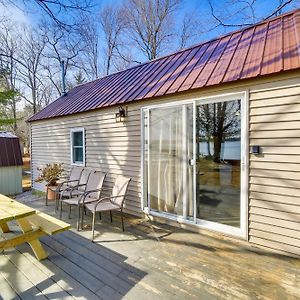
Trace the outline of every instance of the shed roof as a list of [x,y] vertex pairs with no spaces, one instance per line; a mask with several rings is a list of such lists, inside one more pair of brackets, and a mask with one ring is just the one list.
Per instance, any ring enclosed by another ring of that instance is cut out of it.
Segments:
[[15,166],[19,166],[23,164],[21,150],[19,141],[18,137],[8,132],[0,132],[0,167]]
[[78,86],[69,91],[66,95],[62,96],[29,119],[31,121],[68,115],[114,105],[118,105],[144,99],[176,93],[229,82],[277,73],[300,68],[300,8],[280,16],[228,34],[167,56],[159,58]]

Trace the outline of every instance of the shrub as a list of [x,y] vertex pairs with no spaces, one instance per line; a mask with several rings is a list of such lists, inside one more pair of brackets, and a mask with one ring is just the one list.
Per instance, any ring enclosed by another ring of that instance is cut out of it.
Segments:
[[43,168],[37,168],[40,172],[39,176],[35,179],[35,182],[46,182],[46,185],[53,186],[51,185],[56,185],[57,180],[60,178],[64,171],[63,167],[61,166],[64,164],[60,163],[51,163],[53,164],[48,164]]

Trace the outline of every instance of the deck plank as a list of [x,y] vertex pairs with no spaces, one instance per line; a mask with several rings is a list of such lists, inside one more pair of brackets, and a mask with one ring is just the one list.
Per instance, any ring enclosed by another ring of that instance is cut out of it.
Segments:
[[102,282],[93,276],[88,273],[75,263],[67,259],[62,253],[65,250],[57,250],[60,252],[58,252],[54,250],[45,243],[43,243],[43,244],[47,251],[50,255],[49,255],[48,259],[58,267],[62,269],[65,273],[69,274],[72,278],[76,279],[86,288],[95,294],[95,293],[100,287],[104,286],[103,282]]
[[24,255],[18,251],[13,251],[6,255],[6,256],[16,267],[32,284],[32,285],[37,287],[40,292],[48,298],[74,300],[74,298],[68,293],[58,285],[56,283],[52,278],[48,276],[43,272]]
[[4,276],[0,270],[0,299],[7,300],[13,299],[16,300],[21,299],[16,293],[14,289],[9,284]]
[[1,254],[0,258],[1,272],[6,281],[8,281],[12,287],[16,292],[21,299],[27,300],[31,300],[37,299],[41,300],[43,299],[47,299],[36,286],[33,285],[23,273],[19,271],[17,267],[5,256]]
[[[73,240],[67,237],[70,235],[68,233],[63,235],[62,234],[55,236],[53,236],[53,239],[63,244],[68,246],[73,251],[80,255],[81,253],[85,252],[85,257],[90,261],[96,264],[105,270],[115,275],[118,275],[123,269],[121,264],[119,264],[107,259],[106,257],[101,255],[102,251],[102,249],[98,246],[97,252],[90,251],[90,250],[85,247],[85,245],[80,245],[78,242],[78,236],[76,241]],[[89,240],[84,242],[89,243]]]
[[[73,229],[55,236],[43,238],[43,244],[50,253],[49,259],[39,262],[34,258],[27,245],[17,246],[18,250],[48,277],[52,279],[58,286],[77,299],[122,299],[135,300],[162,299],[166,300],[193,299],[251,300],[256,299],[266,300],[299,299],[300,273],[300,260],[272,253],[257,249],[242,241],[201,230],[201,233],[194,233],[170,226],[145,219],[140,219],[126,215],[125,226],[125,233],[120,228],[120,217],[114,214],[113,223],[110,223],[109,214],[104,214],[101,221],[97,219],[96,230],[96,243],[90,243],[91,232],[89,226],[90,213],[85,218],[85,230],[78,232],[74,229],[76,225],[76,211],[73,211],[71,220],[66,219],[68,214],[64,214],[64,220],[71,223]],[[55,216],[53,203],[45,208],[43,200],[29,203],[32,207]],[[37,284],[36,288],[44,292],[47,288]],[[7,280],[8,285],[13,285]]]
[[[66,238],[70,240],[74,243],[81,246],[87,251],[90,253],[96,254],[121,267],[121,272],[117,275],[130,283],[132,283],[141,280],[147,273],[140,269],[136,268],[128,263],[124,262],[129,258],[125,256],[104,246],[102,243],[100,244],[101,248],[101,251],[99,251],[99,244],[95,243],[91,243],[90,240],[82,236],[78,239],[78,234],[71,231],[69,231],[61,234],[60,236],[64,236]],[[128,281],[128,277],[135,278],[135,281],[129,280]],[[122,277],[125,272],[128,275],[124,278]],[[85,233],[81,232],[81,236]]]
[[80,282],[80,278],[77,277],[73,278],[69,274],[65,272],[59,267],[48,259],[41,262],[38,262],[35,258],[30,252],[30,249],[28,245],[18,246],[18,249],[21,253],[29,258],[33,264],[37,264],[40,269],[46,274],[62,288],[72,295],[76,299],[82,300],[84,299],[88,299],[95,300],[100,298],[97,296],[84,286]]
[[[101,260],[92,261],[88,259],[88,253],[84,256],[75,252],[72,248],[69,248],[69,245],[61,243],[53,237],[54,238],[42,238],[43,243],[52,249],[58,252],[67,259],[78,266],[88,274],[98,280],[103,286],[107,285],[114,289],[114,290],[122,295],[126,294],[126,293],[132,286],[128,283],[119,278],[118,281],[115,275],[101,267]],[[102,286],[99,285],[100,290]],[[99,248],[100,252],[101,250],[100,246]],[[115,284],[117,280],[118,284]]]

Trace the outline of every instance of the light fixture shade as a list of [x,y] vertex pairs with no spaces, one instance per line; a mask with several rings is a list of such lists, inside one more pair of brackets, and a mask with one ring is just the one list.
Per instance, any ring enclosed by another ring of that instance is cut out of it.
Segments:
[[126,121],[127,113],[127,108],[126,106],[126,111],[124,108],[120,107],[119,106],[119,111],[117,112],[115,116],[116,122],[124,122]]

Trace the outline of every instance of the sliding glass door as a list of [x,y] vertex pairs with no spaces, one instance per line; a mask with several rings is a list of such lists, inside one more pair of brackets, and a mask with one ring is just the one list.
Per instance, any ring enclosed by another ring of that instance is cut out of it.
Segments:
[[241,157],[241,104],[240,100],[233,100],[202,104],[197,104],[196,109],[196,166],[196,211],[197,219],[209,221],[236,227],[240,227],[240,199]]
[[245,129],[245,123],[243,119],[245,105],[243,95],[206,99],[187,103],[144,108],[143,113],[144,141],[143,148],[143,177],[144,207],[147,207],[150,213],[159,214],[197,224],[209,228],[239,235],[245,231],[246,184],[245,175],[246,148]]

